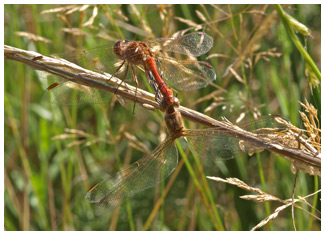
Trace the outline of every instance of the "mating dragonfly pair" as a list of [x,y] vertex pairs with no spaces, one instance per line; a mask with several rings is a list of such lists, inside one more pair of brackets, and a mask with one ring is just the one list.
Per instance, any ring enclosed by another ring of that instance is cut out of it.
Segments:
[[[164,141],[150,154],[117,173],[116,177],[105,179],[91,188],[86,195],[88,201],[96,204],[99,213],[112,209],[138,192],[156,185],[173,172],[178,163],[178,153],[174,143],[177,138],[185,137],[192,151],[198,156],[203,156],[210,158],[224,160],[236,157],[243,149],[235,135],[231,135],[231,131],[217,128],[198,130],[189,130],[185,128],[181,114],[178,110],[179,102],[165,81],[182,90],[192,90],[205,87],[216,79],[216,74],[212,66],[206,62],[198,61],[195,58],[209,51],[213,45],[213,38],[202,32],[196,32],[172,38],[162,38],[147,42],[122,40],[103,48],[83,52],[80,56],[87,65],[83,65],[89,67],[87,60],[98,58],[94,69],[109,72],[114,76],[122,77],[123,81],[130,78],[138,84],[135,68],[144,71],[155,93],[156,99],[164,113],[166,123],[170,136]],[[48,91],[52,96],[54,102],[66,104],[98,101],[97,97],[95,98],[84,92],[77,96],[71,96],[68,92],[74,92],[70,81],[48,87]],[[188,60],[181,61],[168,56],[163,52],[179,53],[188,56]],[[251,145],[244,150],[253,150],[270,147],[269,145],[261,146]]]

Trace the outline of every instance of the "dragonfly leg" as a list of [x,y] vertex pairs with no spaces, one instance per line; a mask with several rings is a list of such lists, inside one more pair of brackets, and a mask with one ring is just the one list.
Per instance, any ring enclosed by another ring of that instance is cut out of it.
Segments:
[[134,70],[134,68],[131,64],[131,69],[132,79],[136,84],[135,96],[134,100],[133,113],[134,115],[135,113],[135,106],[137,98],[138,81],[138,80]]
[[178,93],[175,89],[171,88],[175,93],[175,97],[178,97]]
[[109,80],[113,77],[114,77],[117,72],[121,69],[124,64],[125,64],[126,60],[125,59],[122,63],[115,71],[110,77]]
[[126,79],[128,72],[129,67],[129,63],[128,62],[127,67],[123,76],[123,80],[122,78],[121,81],[116,88],[114,94],[116,94],[116,92],[120,86]]

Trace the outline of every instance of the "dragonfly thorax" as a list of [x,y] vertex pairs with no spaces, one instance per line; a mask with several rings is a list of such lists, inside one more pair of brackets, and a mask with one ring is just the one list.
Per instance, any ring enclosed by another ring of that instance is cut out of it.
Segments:
[[179,107],[179,102],[177,98],[175,98],[175,100],[174,104],[170,105],[167,105],[164,114],[164,118],[169,132],[173,140],[180,137],[183,136],[185,132],[185,128],[181,114],[177,109],[178,105]]
[[126,60],[130,63],[136,65],[143,65],[144,63],[149,57],[153,57],[154,55],[153,51],[149,47],[148,43],[140,41],[130,42],[132,41],[124,40],[120,40],[115,43],[113,50],[115,54],[118,58],[122,60]]

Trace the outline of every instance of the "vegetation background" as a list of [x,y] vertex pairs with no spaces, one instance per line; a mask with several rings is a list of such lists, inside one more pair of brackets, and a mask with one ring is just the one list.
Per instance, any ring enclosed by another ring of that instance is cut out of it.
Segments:
[[[232,230],[249,230],[281,206],[278,202],[260,203],[238,198],[249,193],[232,185],[205,179],[185,145],[178,145],[181,155],[186,156],[190,162],[196,178],[189,174],[189,168],[183,165],[163,183],[140,193],[116,210],[99,217],[95,216],[92,205],[84,199],[88,189],[107,175],[113,175],[124,164],[132,163],[156,147],[166,134],[166,130],[161,113],[149,111],[137,106],[133,116],[132,111],[133,104],[122,107],[113,96],[108,103],[65,106],[50,103],[42,96],[49,83],[23,64],[12,61],[5,61],[4,82],[5,93],[4,97],[5,111],[4,135],[5,159],[4,226],[6,230],[211,230],[219,229]],[[299,111],[303,110],[298,101],[313,103],[320,113],[321,94],[319,86],[309,87],[314,82],[312,74],[305,75],[305,61],[292,41],[279,17],[276,6],[272,5],[57,5],[5,5],[4,41],[6,45],[34,51],[47,55],[64,53],[68,48],[89,49],[118,39],[145,40],[160,37],[169,37],[175,32],[187,29],[204,31],[214,38],[214,46],[206,55],[199,58],[212,64],[217,73],[216,85],[195,91],[178,93],[182,105],[197,110],[217,119],[224,116],[233,122],[244,115],[248,119],[255,115],[281,114],[289,118],[294,125],[301,126]],[[259,157],[241,157],[223,162],[217,162],[208,174],[220,177],[237,177],[250,185],[282,199],[290,199],[295,177],[290,168],[290,162],[265,150]],[[311,36],[297,35],[319,68],[321,63],[321,5],[283,5],[285,11],[310,29]],[[306,212],[316,213],[315,208],[320,209],[320,195],[316,194],[307,201],[316,208],[298,204],[307,211],[295,209],[295,223],[298,230],[320,230],[320,223]],[[305,196],[320,189],[319,178],[300,172],[297,179],[296,196]],[[260,229],[265,230],[292,230],[291,206],[281,212],[274,220]],[[170,181],[172,185],[158,212],[153,207]],[[192,128],[203,128],[194,123],[186,122],[186,127]],[[67,129],[80,130],[79,134],[71,134]],[[208,206],[203,202],[210,196],[214,201],[208,200]],[[216,205],[216,210],[212,214],[208,211]],[[200,189],[194,182],[199,181]]]

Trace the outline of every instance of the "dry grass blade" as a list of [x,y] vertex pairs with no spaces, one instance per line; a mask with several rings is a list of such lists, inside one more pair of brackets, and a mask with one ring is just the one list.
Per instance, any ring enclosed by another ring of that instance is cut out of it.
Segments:
[[27,39],[37,42],[52,43],[52,41],[43,37],[27,32],[15,32],[16,35],[27,38]]
[[264,193],[266,194],[260,195],[247,195],[241,196],[239,197],[246,200],[250,200],[261,203],[260,202],[277,201],[282,201],[282,200],[278,198],[271,195]]
[[[215,181],[220,182],[231,184],[243,189],[247,191],[249,191],[257,193],[261,195],[269,195],[267,194],[261,190],[257,188],[252,187],[248,185],[244,182],[236,178],[231,178],[223,179],[219,177],[207,176],[207,178]],[[268,196],[273,196],[271,195],[270,195]]]
[[87,36],[91,35],[87,33],[78,28],[62,28],[62,30],[63,32],[71,34],[75,36]]
[[277,52],[276,53],[277,48],[273,48],[269,49],[269,50],[256,53],[255,56],[254,63],[257,64],[257,62],[261,59],[265,59],[263,60],[268,61],[270,60],[269,57],[273,57],[273,58],[277,57],[281,57],[282,55],[281,53]]
[[[261,202],[276,201],[285,204],[275,209],[274,213],[273,213],[264,219],[258,224],[251,229],[251,231],[253,231],[264,226],[265,225],[270,221],[274,219],[278,216],[280,212],[289,207],[293,204],[291,199],[284,200],[264,192],[261,190],[257,188],[252,187],[248,185],[244,182],[236,178],[231,178],[223,179],[219,177],[206,176],[208,177],[206,178],[219,182],[227,183],[238,187],[247,191],[249,191],[259,194],[257,195],[248,195],[240,196],[240,198],[247,200],[251,200],[257,202]],[[310,207],[312,207],[305,199],[314,195],[321,192],[320,191],[320,190],[317,191],[304,197],[299,197],[298,199],[294,199],[294,206],[298,208],[303,210],[315,218],[315,219],[320,220],[320,218],[313,214],[312,214],[296,204],[297,202],[301,202],[309,206]]]
[[48,14],[52,13],[65,12],[71,9],[75,8],[76,7],[72,5],[68,5],[68,6],[56,8],[54,8],[42,11],[41,14]]
[[190,20],[179,17],[175,17],[175,19],[190,26],[196,28],[194,29],[198,30],[202,29],[202,26]]
[[[304,112],[299,112],[306,130],[299,129],[299,128],[293,125],[289,122],[280,118],[277,119],[283,125],[288,127],[288,132],[284,135],[283,135],[281,139],[283,144],[290,146],[294,148],[299,148],[313,155],[314,159],[315,158],[321,159],[321,144],[320,140],[321,140],[320,134],[321,130],[318,127],[319,122],[317,116],[317,110],[310,104],[306,100],[306,105],[300,102],[298,103],[305,108],[306,112],[309,113],[309,118]],[[291,161],[292,165],[291,168],[294,174],[298,169],[303,171],[309,173],[315,169],[309,169],[309,166],[298,161]],[[296,140],[296,144],[293,145],[288,143],[294,143],[293,139]],[[315,174],[320,176],[321,172],[319,168],[319,172]],[[308,133],[306,135],[302,133]]]
[[96,5],[93,10],[93,13],[89,20],[85,23],[82,25],[85,27],[92,25],[98,13],[98,9]]
[[207,20],[205,16],[202,14],[204,13],[202,13],[198,10],[195,11],[197,16],[204,22],[208,21]]
[[251,231],[255,231],[257,229],[262,227],[268,223],[270,221],[276,218],[279,214],[279,213],[288,207],[292,205],[290,204],[286,204],[288,205],[283,205],[277,208],[274,213],[271,214],[271,215],[267,217],[258,224],[251,229]]
[[317,109],[311,104],[306,100],[305,101],[306,105],[301,102],[298,103],[305,109],[305,112],[309,114],[309,118],[305,113],[299,112],[302,119],[305,127],[310,138],[310,141],[315,149],[319,152],[321,152],[321,129],[319,128],[320,124],[318,118],[318,116]]
[[241,83],[244,83],[244,81],[236,71],[231,67],[229,67],[229,70],[234,76],[237,80],[238,81]]
[[54,8],[46,10],[41,12],[41,14],[61,13],[68,15],[73,13],[77,11],[81,11],[80,12],[84,11],[92,5],[88,5],[84,4],[86,5],[70,5],[63,7]]
[[[99,137],[94,135],[92,135],[81,130],[74,129],[70,129],[66,128],[65,131],[66,133],[59,135],[53,137],[52,140],[65,140],[69,139],[73,140],[73,141],[66,146],[70,147],[77,146],[85,143],[86,146],[90,146],[91,145],[99,142],[103,142],[108,144],[112,144],[112,142],[104,138]],[[76,139],[80,138],[79,139],[81,140],[75,140]]]
[[121,9],[120,7],[119,9],[113,10],[114,13],[123,20],[125,21],[129,21],[128,17],[127,17],[124,15],[122,10]]
[[[292,201],[293,200],[289,199],[285,201],[288,203],[275,209],[274,213],[267,217],[258,224],[251,229],[251,231],[253,231],[264,226],[266,224],[273,219],[274,219],[278,216],[280,212],[289,207],[292,206]],[[316,193],[320,193],[320,190],[316,191],[316,192],[306,196],[307,197],[299,197],[299,199],[295,199],[294,202],[295,203],[299,202],[303,202],[308,205],[310,206],[310,204],[306,202],[305,198],[315,195]],[[303,210],[312,216],[316,219],[320,221],[321,219],[315,215],[305,210],[301,207],[295,204],[294,205],[294,206]]]

